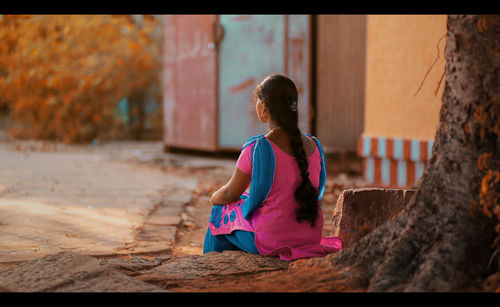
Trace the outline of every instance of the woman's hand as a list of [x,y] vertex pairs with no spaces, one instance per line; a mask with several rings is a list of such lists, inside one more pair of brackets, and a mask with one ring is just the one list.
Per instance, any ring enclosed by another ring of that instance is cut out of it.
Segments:
[[209,202],[212,206],[215,205],[223,205],[238,200],[241,195],[247,188],[251,180],[251,176],[245,173],[236,167],[230,180],[223,186],[219,189],[209,194]]
[[210,193],[209,193],[208,197],[208,201],[211,206],[214,206],[215,205],[212,200],[211,198],[215,191],[214,191]]

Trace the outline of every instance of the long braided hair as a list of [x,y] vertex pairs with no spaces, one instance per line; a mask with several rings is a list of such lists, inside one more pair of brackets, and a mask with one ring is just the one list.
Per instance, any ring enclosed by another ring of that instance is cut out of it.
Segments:
[[294,196],[299,206],[296,211],[296,221],[301,222],[306,221],[310,223],[311,227],[314,227],[318,214],[318,196],[319,192],[312,184],[309,178],[308,165],[307,157],[303,146],[302,135],[298,125],[298,113],[297,108],[298,92],[293,81],[283,75],[277,74],[273,74],[266,77],[256,88],[254,92],[255,97],[264,102],[269,110],[272,120],[287,133],[290,139],[292,149],[299,168],[302,179],[301,184],[296,188]]

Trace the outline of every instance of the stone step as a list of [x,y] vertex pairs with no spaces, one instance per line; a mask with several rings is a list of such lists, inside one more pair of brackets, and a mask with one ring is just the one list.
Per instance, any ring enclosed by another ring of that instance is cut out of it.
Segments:
[[331,235],[340,237],[344,248],[350,246],[372,231],[376,228],[398,215],[408,203],[418,190],[414,189],[394,189],[372,188],[345,189],[339,196],[333,213],[332,222]]
[[162,288],[131,277],[116,269],[110,264],[105,261],[92,257],[70,252],[62,252],[60,253],[48,255],[41,258],[25,262],[17,266],[0,272],[0,287],[13,292],[164,292]]

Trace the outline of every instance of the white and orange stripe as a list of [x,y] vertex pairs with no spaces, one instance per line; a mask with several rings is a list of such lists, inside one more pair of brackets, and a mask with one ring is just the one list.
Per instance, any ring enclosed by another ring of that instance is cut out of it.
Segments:
[[363,135],[358,142],[358,153],[363,159],[363,168],[364,178],[367,183],[390,187],[412,187],[422,175],[424,170],[425,164],[430,157],[432,152],[433,140],[411,140],[400,138],[391,138],[367,136]]

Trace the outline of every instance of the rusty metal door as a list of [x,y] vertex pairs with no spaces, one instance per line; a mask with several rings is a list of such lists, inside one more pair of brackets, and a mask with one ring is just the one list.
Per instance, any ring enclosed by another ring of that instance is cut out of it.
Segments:
[[217,15],[169,15],[164,17],[164,76],[163,80],[164,106],[164,144],[168,147],[179,147],[214,151],[218,148],[217,121],[217,48],[215,38],[215,27],[218,17]]
[[252,95],[254,88],[265,75],[276,72],[282,72],[284,63],[283,52],[284,37],[283,32],[283,15],[220,15],[220,23],[224,31],[224,36],[220,45],[219,56],[219,143],[222,148],[239,148],[246,139],[253,135],[266,132],[266,125],[259,122],[253,108],[254,102]]
[[267,75],[273,73],[281,73],[290,77],[296,84],[299,94],[299,125],[304,132],[310,132],[310,57],[311,51],[310,16],[306,15],[221,15],[219,21],[224,31],[224,35],[220,45],[219,56],[219,145],[223,148],[238,148],[246,138],[256,134],[267,132],[267,124],[259,123],[254,108],[253,91],[256,85]]
[[359,138],[363,130],[364,120],[365,55],[366,45],[366,15],[318,15],[317,20],[316,102],[316,133],[327,152],[345,151],[356,152]]

